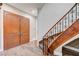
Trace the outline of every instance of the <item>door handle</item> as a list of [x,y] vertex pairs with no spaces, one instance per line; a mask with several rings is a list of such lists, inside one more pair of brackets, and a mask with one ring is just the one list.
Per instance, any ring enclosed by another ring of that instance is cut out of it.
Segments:
[[23,32],[20,32],[19,35],[22,36],[23,34]]

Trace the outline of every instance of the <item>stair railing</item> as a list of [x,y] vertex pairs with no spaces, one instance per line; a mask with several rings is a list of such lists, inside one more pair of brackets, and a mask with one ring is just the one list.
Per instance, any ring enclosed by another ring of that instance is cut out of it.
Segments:
[[[63,16],[51,29],[50,27],[49,31],[43,36],[43,53],[47,55],[49,54],[47,51],[49,44],[57,38],[55,37],[53,37],[53,40],[49,41],[51,39],[47,38],[49,37],[56,34],[64,31],[69,27],[75,22],[76,22],[77,18],[78,20],[79,14],[79,4],[77,3]],[[45,41],[46,41],[46,42],[45,43]],[[47,43],[47,44],[46,45],[46,43]]]

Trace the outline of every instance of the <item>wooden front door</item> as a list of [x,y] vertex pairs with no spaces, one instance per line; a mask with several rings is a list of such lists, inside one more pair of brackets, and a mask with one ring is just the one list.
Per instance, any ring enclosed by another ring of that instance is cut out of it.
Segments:
[[4,49],[8,49],[13,47],[19,45],[19,19],[18,15],[12,13],[6,12],[4,12]]
[[21,27],[20,31],[21,37],[21,42],[20,40],[21,44],[23,44],[29,42],[29,19],[24,17],[21,17],[20,24],[21,25],[20,29]]
[[29,42],[29,19],[15,14],[5,11],[4,14],[4,48],[5,50],[16,46],[22,44]]

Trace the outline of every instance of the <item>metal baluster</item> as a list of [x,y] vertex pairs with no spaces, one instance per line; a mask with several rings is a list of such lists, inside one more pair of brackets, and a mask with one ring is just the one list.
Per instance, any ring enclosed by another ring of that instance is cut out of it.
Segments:
[[62,19],[61,22],[61,31],[63,31],[62,28]]
[[[53,36],[54,34],[54,26],[53,28]],[[53,39],[54,41],[54,36]]]
[[66,19],[64,19],[64,32],[66,28]]
[[79,18],[79,4],[78,2],[77,9],[77,18]]
[[[53,28],[51,31],[51,37],[53,34]],[[51,40],[52,42],[52,39]]]
[[63,28],[63,19],[62,22],[62,31],[64,31]]
[[53,29],[54,34],[53,35],[55,34],[55,26]]
[[67,23],[66,20],[67,22],[67,17],[65,17],[65,31],[67,27]]
[[54,35],[54,27],[52,30],[52,35]]
[[77,19],[77,7],[78,3],[76,6],[76,21]]
[[68,14],[68,28],[69,26],[69,19],[70,21],[69,12]]
[[67,16],[66,23],[66,30],[68,27],[68,13],[67,15],[66,18]]
[[48,33],[49,36],[47,37],[50,37],[50,30]]
[[62,32],[62,27],[61,29],[62,25],[61,27],[62,24],[60,20],[60,32]]
[[[55,34],[55,25],[54,27],[54,36]],[[55,41],[55,36],[54,39]]]
[[61,20],[60,22],[60,33],[61,31]]
[[51,31],[51,36],[52,34],[52,29]]
[[[49,33],[49,37],[52,35],[51,34],[51,30]],[[49,38],[48,39],[48,43],[50,43],[50,38]]]
[[58,28],[59,28],[57,23],[57,34],[58,32]]
[[55,26],[56,28],[55,29],[57,34],[57,24]]
[[55,35],[56,33],[56,25],[55,27]]
[[56,33],[58,33],[58,23],[56,26]]
[[73,22],[73,8],[72,10],[72,24]]
[[58,23],[58,34],[60,31],[60,23]]
[[63,24],[63,30],[65,30],[65,18],[63,21],[64,26]]
[[78,2],[77,9],[77,19],[79,16],[79,4]]
[[58,22],[58,34],[60,31],[60,24]]
[[70,16],[69,14],[70,17],[69,24],[71,27],[72,21],[72,11],[70,11]]

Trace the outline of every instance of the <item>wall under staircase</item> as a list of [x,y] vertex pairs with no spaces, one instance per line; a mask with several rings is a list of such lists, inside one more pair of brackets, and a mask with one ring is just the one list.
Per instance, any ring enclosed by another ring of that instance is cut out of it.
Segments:
[[79,56],[79,37],[69,43],[63,46],[62,51],[63,56],[70,56],[68,55],[75,56]]
[[77,38],[79,38],[79,34],[77,34],[77,35],[73,37],[69,40],[60,46],[54,50],[54,55],[62,56],[63,55],[62,50],[63,46],[64,46],[69,43],[73,41]]

